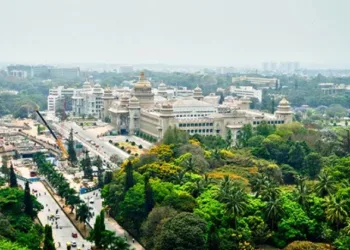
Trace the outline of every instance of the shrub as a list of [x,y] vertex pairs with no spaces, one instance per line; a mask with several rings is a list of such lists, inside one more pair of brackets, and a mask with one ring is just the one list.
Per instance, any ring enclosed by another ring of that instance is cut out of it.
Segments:
[[144,148],[143,147],[141,144],[137,147],[140,149]]
[[131,143],[132,146],[135,146],[136,144],[133,140]]
[[127,140],[126,138],[126,142],[129,142],[128,138]]
[[128,150],[127,153],[130,154],[131,154],[131,150]]
[[119,147],[119,143],[115,143],[115,146],[118,147]]
[[126,148],[123,146],[120,148],[123,150]]
[[138,155],[138,153],[135,153],[136,158]]
[[112,144],[114,142],[112,140],[108,140],[110,141],[108,142]]

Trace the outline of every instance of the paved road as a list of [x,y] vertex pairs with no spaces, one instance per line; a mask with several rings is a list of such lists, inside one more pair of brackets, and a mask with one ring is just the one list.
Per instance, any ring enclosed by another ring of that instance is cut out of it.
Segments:
[[[66,249],[66,243],[76,241],[78,247],[82,247],[82,243],[86,246],[82,249],[88,249],[92,244],[83,239],[81,235],[78,232],[78,238],[75,239],[71,236],[72,232],[77,232],[75,228],[70,221],[66,216],[52,197],[48,192],[45,187],[41,182],[35,182],[30,185],[31,192],[33,189],[37,190],[37,195],[38,193],[37,199],[44,207],[44,209],[40,211],[38,215],[39,219],[43,225],[50,224],[52,227],[53,233],[56,249]],[[58,210],[57,214],[61,217],[57,220],[58,230],[55,226],[55,222],[48,220],[48,216],[52,215],[52,214],[56,215],[56,210]],[[18,183],[24,187],[24,182],[18,179]],[[58,244],[60,242],[61,246],[59,248]],[[62,229],[59,228],[62,227]]]
[[[93,214],[94,212],[94,216],[90,221],[92,228],[95,222],[96,218],[96,217],[100,212],[101,211],[103,206],[102,205],[103,199],[101,199],[101,195],[99,191],[94,191],[96,192],[92,192],[85,194],[81,194],[80,196],[85,202],[89,203],[89,205],[92,209]],[[121,237],[125,237],[126,236],[131,248],[133,248],[136,250],[144,250],[144,249],[137,241],[133,242],[133,238],[113,219],[109,218],[105,218],[105,221],[106,229],[117,233],[115,234]],[[91,205],[90,201],[92,200],[94,201]]]

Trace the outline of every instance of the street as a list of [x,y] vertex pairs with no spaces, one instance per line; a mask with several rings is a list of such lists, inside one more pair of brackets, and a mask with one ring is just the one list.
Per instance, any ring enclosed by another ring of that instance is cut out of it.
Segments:
[[[43,225],[48,224],[52,226],[53,236],[55,243],[56,249],[66,249],[66,243],[75,241],[77,243],[77,247],[79,247],[83,249],[88,249],[91,247],[91,243],[83,239],[81,235],[77,231],[71,222],[64,213],[46,189],[44,185],[40,182],[35,182],[30,184],[31,194],[35,195],[32,191],[33,189],[37,190],[37,200],[42,204],[44,208],[38,213],[38,217],[40,221]],[[57,214],[60,217],[57,220],[58,229],[57,230],[55,220],[49,220],[48,218],[52,215],[56,216],[56,210],[58,211]],[[18,179],[18,183],[24,188],[24,182]],[[78,236],[77,238],[73,238],[72,235],[73,232],[77,232]],[[58,246],[60,242],[60,247]],[[84,243],[84,248],[82,246]]]

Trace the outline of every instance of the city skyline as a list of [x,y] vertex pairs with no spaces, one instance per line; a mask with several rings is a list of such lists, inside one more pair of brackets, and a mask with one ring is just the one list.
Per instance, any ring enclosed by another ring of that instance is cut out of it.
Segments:
[[0,27],[4,38],[0,42],[0,62],[39,64],[80,64],[91,63],[114,64],[151,64],[215,66],[254,67],[260,68],[263,62],[275,62],[296,61],[306,67],[335,68],[349,68],[350,64],[347,59],[350,55],[346,49],[350,39],[350,35],[346,28],[350,18],[346,12],[350,4],[342,0],[334,4],[330,1],[299,1],[282,2],[273,0],[267,1],[186,1],[166,2],[153,0],[124,2],[110,1],[97,2],[93,1],[64,1],[48,3],[40,0],[30,2],[18,0],[3,3],[3,12],[0,18]]

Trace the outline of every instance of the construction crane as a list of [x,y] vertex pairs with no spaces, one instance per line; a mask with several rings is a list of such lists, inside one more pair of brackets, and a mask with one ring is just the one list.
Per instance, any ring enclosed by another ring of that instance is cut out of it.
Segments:
[[60,138],[59,139],[47,123],[45,119],[43,117],[39,111],[40,110],[36,110],[36,112],[39,116],[52,135],[56,141],[57,146],[59,147],[62,153],[62,160],[64,160],[68,159],[68,155],[67,151],[64,146]]

